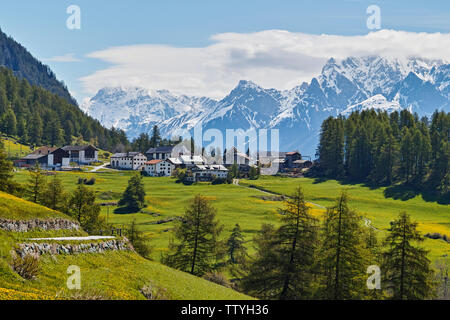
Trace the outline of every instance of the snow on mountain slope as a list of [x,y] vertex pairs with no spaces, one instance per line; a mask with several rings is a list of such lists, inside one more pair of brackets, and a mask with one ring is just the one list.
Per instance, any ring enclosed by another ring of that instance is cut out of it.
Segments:
[[251,128],[278,129],[280,133],[280,147],[284,150],[298,149],[309,155],[314,155],[322,121],[328,117],[342,114],[346,115],[355,110],[375,109],[390,112],[402,109],[408,109],[421,115],[430,115],[435,109],[450,110],[450,65],[438,60],[429,60],[418,58],[410,58],[403,61],[381,57],[350,57],[339,61],[331,59],[323,66],[322,73],[308,83],[304,83],[290,90],[265,89],[250,81],[242,81],[222,100],[174,95],[167,91],[151,91],[140,88],[106,88],[101,90],[84,105],[86,112],[108,127],[113,126],[125,130],[129,138],[134,138],[142,132],[150,132],[153,125],[157,124],[164,136],[173,137],[189,135],[194,127],[201,124],[203,129],[215,128],[225,132],[226,129],[241,129],[246,130]]
[[125,130],[130,137],[135,137],[141,133],[151,129],[154,124],[159,124],[165,120],[184,114],[189,114],[205,110],[210,106],[214,105],[217,101],[207,98],[203,98],[183,96],[176,96],[165,90],[155,91],[151,91],[141,88],[105,88],[100,90],[97,94],[81,107],[91,116],[97,119],[105,126],[119,128]]
[[340,114],[347,116],[356,111],[361,111],[371,109],[378,111],[384,111],[389,113],[402,110],[402,108],[398,102],[399,101],[395,101],[389,102],[382,94],[378,94],[362,102],[349,107]]

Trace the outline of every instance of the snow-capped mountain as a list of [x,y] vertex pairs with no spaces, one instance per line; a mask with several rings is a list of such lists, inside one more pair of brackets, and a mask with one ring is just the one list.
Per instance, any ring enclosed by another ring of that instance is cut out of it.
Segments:
[[91,99],[82,105],[82,109],[91,116],[98,120],[106,127],[113,127],[122,129],[126,131],[129,137],[136,137],[141,133],[151,129],[156,123],[157,125],[166,120],[181,115],[190,114],[198,112],[202,112],[210,106],[215,105],[217,101],[207,98],[201,98],[173,95],[167,90],[152,91],[141,88],[131,87],[127,88],[117,87],[115,88],[103,88]]
[[389,113],[397,111],[401,111],[403,109],[400,105],[398,101],[388,101],[382,94],[378,94],[360,103],[350,106],[341,113],[342,115],[347,116],[351,114],[352,112],[366,110],[370,109],[374,109],[382,111],[385,111]]
[[101,90],[83,106],[85,111],[108,127],[114,126],[125,130],[131,139],[143,132],[150,132],[153,125],[158,124],[163,135],[170,137],[188,135],[196,125],[201,124],[203,129],[215,128],[225,132],[226,129],[280,129],[280,149],[285,150],[299,149],[303,154],[314,156],[322,121],[329,116],[346,115],[356,110],[375,109],[390,112],[403,109],[429,116],[437,109],[450,111],[450,65],[442,61],[411,58],[404,61],[379,57],[352,57],[339,61],[330,58],[317,77],[290,90],[265,89],[250,81],[241,81],[226,97],[219,101],[203,97],[176,96],[167,91],[151,91],[140,88],[106,88]]

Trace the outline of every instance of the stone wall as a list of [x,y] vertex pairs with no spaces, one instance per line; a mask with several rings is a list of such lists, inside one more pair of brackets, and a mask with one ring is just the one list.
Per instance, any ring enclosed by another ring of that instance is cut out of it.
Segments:
[[29,255],[39,256],[45,254],[57,255],[60,254],[69,254],[92,253],[102,253],[106,251],[125,250],[133,250],[133,248],[127,239],[125,238],[120,240],[111,240],[102,242],[90,243],[72,244],[50,243],[23,243],[18,245],[17,253],[22,257]]
[[80,230],[80,225],[76,222],[64,219],[57,219],[41,220],[37,219],[29,220],[16,220],[0,219],[0,229],[2,230],[20,232],[26,232],[30,231],[34,229],[51,230]]

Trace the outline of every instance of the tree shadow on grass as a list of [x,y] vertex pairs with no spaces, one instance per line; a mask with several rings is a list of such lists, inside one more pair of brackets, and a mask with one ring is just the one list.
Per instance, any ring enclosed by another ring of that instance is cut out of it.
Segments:
[[133,210],[128,207],[119,207],[114,210],[115,215],[116,214],[133,214],[141,212],[139,211]]
[[413,188],[400,185],[399,185],[388,187],[383,191],[385,198],[391,198],[395,200],[399,200],[406,201],[416,197],[416,196],[420,194],[420,191],[416,190]]
[[314,179],[313,184],[318,184],[326,182],[330,180],[336,180],[340,185],[345,186],[352,186],[361,185],[370,189],[370,190],[374,190],[378,189],[382,187],[387,187],[383,192],[385,198],[391,198],[395,200],[399,200],[406,201],[412,199],[420,194],[425,202],[435,202],[442,205],[450,205],[450,197],[441,195],[437,192],[433,191],[422,190],[418,188],[411,185],[404,185],[406,184],[399,185],[387,186],[383,184],[378,184],[374,183],[357,181],[346,179],[337,179],[322,177],[310,177]]
[[420,190],[411,186],[399,185],[395,185],[397,186],[393,186],[387,187],[384,191],[384,196],[387,198],[391,198],[395,200],[399,200],[406,201],[411,199],[417,196],[417,195],[421,195],[424,201],[429,202],[435,202],[442,205],[450,205],[450,197],[447,197],[440,195],[436,192]]

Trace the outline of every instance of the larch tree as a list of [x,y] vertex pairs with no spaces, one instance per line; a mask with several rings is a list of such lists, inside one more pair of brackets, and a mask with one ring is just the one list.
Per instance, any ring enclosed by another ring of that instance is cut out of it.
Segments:
[[247,250],[244,244],[245,242],[241,229],[239,224],[235,224],[231,234],[226,243],[227,247],[228,261],[229,264],[238,264],[243,263],[247,255]]
[[145,207],[145,198],[146,194],[143,182],[142,177],[139,173],[135,173],[128,181],[128,185],[121,198],[119,202],[119,206],[124,206],[132,212],[137,212],[141,210],[141,209]]
[[431,279],[433,272],[430,266],[430,261],[427,256],[428,252],[415,244],[425,241],[423,237],[417,229],[417,222],[412,222],[407,212],[402,212],[397,219],[392,222],[387,236],[384,243],[387,248],[383,253],[382,276],[383,274],[382,282],[393,300],[414,300],[425,299],[431,296],[433,289]]
[[319,297],[323,299],[339,300],[360,299],[365,293],[366,252],[361,223],[361,218],[353,211],[348,206],[348,197],[345,191],[337,199],[333,207],[328,208],[323,226],[322,243],[320,255],[321,275],[321,282],[319,292]]
[[281,226],[275,230],[270,226],[264,226],[259,237],[254,240],[257,246],[257,254],[247,267],[248,273],[242,281],[243,288],[249,293],[263,299],[278,299],[283,300],[306,299],[313,297],[315,280],[317,276],[315,256],[318,248],[318,224],[316,219],[309,213],[309,209],[303,195],[302,191],[299,187],[294,194],[285,201],[284,207],[281,211],[283,215]]
[[64,209],[65,205],[66,194],[65,194],[61,179],[59,178],[57,174],[54,174],[52,179],[47,183],[45,189],[44,188],[45,197],[43,197],[42,204],[54,210],[61,211]]
[[201,195],[197,195],[190,203],[175,230],[175,237],[179,242],[171,241],[169,248],[171,252],[167,255],[163,256],[163,262],[169,266],[192,274],[198,276],[202,276],[206,273],[214,270],[218,260],[223,255],[223,244],[218,238],[223,228],[216,219],[216,209],[211,205],[209,200]]
[[13,182],[12,178],[13,176],[13,166],[12,162],[7,159],[7,155],[2,142],[0,140],[0,191],[11,193],[14,193],[17,183]]
[[99,217],[100,213],[100,206],[95,203],[96,197],[94,192],[90,190],[84,185],[79,185],[70,197],[67,205],[66,212],[71,216],[75,218],[80,224],[83,229],[89,233],[96,231],[101,225],[101,221]]
[[29,174],[28,182],[26,186],[26,197],[31,201],[35,203],[42,203],[43,199],[44,192],[46,187],[46,178],[43,173],[38,162],[36,162],[34,166],[30,169]]

